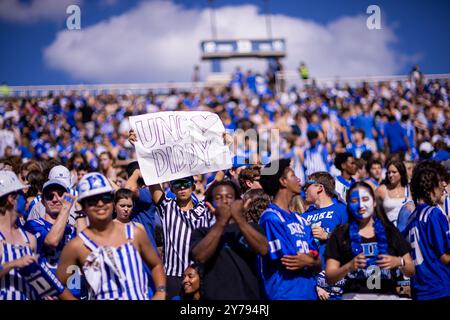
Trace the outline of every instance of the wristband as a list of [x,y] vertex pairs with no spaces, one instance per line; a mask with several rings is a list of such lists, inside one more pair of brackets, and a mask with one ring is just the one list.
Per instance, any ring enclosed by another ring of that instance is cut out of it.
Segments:
[[74,199],[66,195],[64,195],[64,200],[68,201],[69,203],[73,203],[74,201]]
[[401,268],[405,267],[405,262],[403,257],[400,257],[401,260],[400,261],[401,265],[400,266]]
[[318,251],[314,250],[311,250],[309,251],[314,259],[316,259],[319,255]]
[[156,288],[156,292],[164,292],[165,294],[166,290],[166,286],[160,286]]
[[75,211],[76,216],[75,219],[76,220],[80,218],[83,218],[87,216],[82,210],[78,210],[80,211]]

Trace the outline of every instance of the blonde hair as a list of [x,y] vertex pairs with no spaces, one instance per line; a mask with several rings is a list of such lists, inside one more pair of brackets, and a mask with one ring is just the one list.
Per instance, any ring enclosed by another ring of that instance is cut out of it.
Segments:
[[293,212],[297,212],[301,214],[306,211],[306,210],[303,198],[299,195],[297,195],[292,198],[290,203],[289,205],[289,209]]

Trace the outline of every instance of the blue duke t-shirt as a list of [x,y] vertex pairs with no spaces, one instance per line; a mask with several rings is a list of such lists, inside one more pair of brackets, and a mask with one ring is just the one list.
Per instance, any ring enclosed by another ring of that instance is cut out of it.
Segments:
[[271,300],[315,300],[317,299],[315,274],[310,270],[305,268],[301,270],[292,271],[285,268],[282,264],[280,260],[284,255],[296,255],[298,252],[303,253],[307,253],[311,250],[319,251],[312,235],[312,231],[307,221],[297,213],[290,213],[283,210],[276,205],[271,203],[262,215],[259,224],[263,229],[269,242],[269,253],[261,258],[262,269],[261,267],[262,277],[267,297]]
[[[302,217],[306,219],[311,226],[316,225],[324,229],[327,233],[331,234],[338,225],[347,223],[348,217],[346,207],[343,203],[338,202],[324,208],[317,208],[314,206],[309,207],[308,210],[303,213]],[[326,245],[326,241],[320,241],[319,252],[321,256],[323,264],[323,268],[325,265],[324,256]]]

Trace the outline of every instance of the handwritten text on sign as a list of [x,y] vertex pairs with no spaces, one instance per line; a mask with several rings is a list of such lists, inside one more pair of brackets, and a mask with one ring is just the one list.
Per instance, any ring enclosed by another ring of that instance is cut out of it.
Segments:
[[137,135],[138,141],[135,145],[137,152],[139,164],[145,183],[149,185],[169,181],[188,176],[226,169],[231,167],[231,158],[230,151],[223,141],[223,136],[225,129],[217,114],[206,112],[194,111],[190,112],[160,112],[130,117],[130,124]]

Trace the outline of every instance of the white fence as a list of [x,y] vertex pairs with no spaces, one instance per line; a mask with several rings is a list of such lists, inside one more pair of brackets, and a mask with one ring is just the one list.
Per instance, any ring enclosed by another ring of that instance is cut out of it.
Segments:
[[[204,88],[210,88],[226,86],[231,78],[231,74],[219,73],[221,74],[210,74],[207,78],[205,82],[176,82],[154,83],[116,84],[89,84],[67,85],[20,86],[8,86],[9,96],[22,97],[33,97],[46,96],[51,92],[56,95],[61,94],[70,94],[73,92],[84,94],[96,95],[105,93],[112,94],[134,94],[143,95],[151,91],[157,94],[167,94],[172,90],[194,92]],[[404,81],[408,80],[408,75],[391,75],[389,76],[374,76],[340,77],[314,78],[314,80],[319,87],[334,86],[336,83],[341,84],[348,84],[352,86],[366,82],[370,83],[379,82]],[[276,78],[276,88],[277,92],[286,91],[294,85],[298,88],[302,88],[307,83],[311,83],[311,79],[306,82],[300,78],[297,71],[286,71],[277,73]],[[450,74],[430,74],[424,75],[425,79],[450,80]]]
[[[337,76],[335,77],[311,78],[307,80],[303,80],[299,75],[298,71],[288,70],[289,71],[278,72],[276,75],[276,88],[277,92],[287,91],[293,86],[299,88],[303,88],[307,84],[311,84],[313,79],[318,87],[331,87],[337,84],[342,85],[347,84],[353,87],[364,82],[373,83],[399,81],[407,81],[409,76],[405,75],[372,76],[342,77]],[[426,74],[424,76],[425,80],[450,80],[450,74]]]
[[146,83],[124,84],[91,84],[87,85],[83,84],[75,85],[54,85],[32,86],[9,86],[9,96],[24,97],[46,96],[51,92],[56,95],[61,94],[68,94],[75,92],[84,94],[97,95],[105,93],[112,94],[146,94],[150,91],[155,93],[168,94],[171,90],[182,91],[187,91],[191,92],[201,89],[206,85],[202,82],[168,82],[164,83]]

